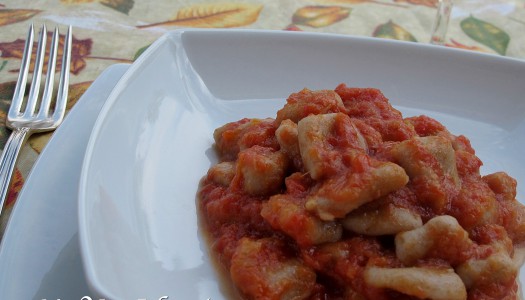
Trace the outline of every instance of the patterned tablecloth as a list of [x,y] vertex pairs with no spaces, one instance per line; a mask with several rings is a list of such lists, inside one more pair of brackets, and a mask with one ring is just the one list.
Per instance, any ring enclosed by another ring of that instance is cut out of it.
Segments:
[[[150,44],[167,31],[187,27],[241,28],[324,32],[395,39],[424,43],[429,43],[438,5],[438,0],[251,0],[244,1],[228,0],[221,2],[206,0],[158,0],[154,1],[142,0],[0,0],[0,149],[4,145],[10,132],[4,125],[5,115],[11,101],[29,24],[33,23],[37,29],[44,23],[51,29],[58,25],[63,35],[70,23],[74,27],[69,99],[68,108],[72,107],[82,94],[105,68],[116,63],[132,63]],[[445,46],[525,59],[525,0],[459,0],[454,2],[445,42]],[[22,150],[12,185],[0,223],[0,236],[26,177],[52,133],[33,135]]]

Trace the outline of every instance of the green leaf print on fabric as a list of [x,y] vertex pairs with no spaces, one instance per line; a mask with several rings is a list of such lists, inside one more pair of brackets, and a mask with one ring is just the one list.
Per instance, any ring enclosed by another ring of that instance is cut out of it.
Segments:
[[372,35],[375,37],[393,39],[406,41],[417,42],[416,38],[412,34],[402,27],[390,20],[387,23],[379,25],[374,31]]
[[510,36],[503,30],[490,23],[476,18],[471,15],[471,16],[461,21],[460,25],[462,29],[469,37],[478,42],[492,49],[501,55],[505,55],[508,45],[510,41]]
[[150,46],[150,44],[141,48],[136,52],[134,56],[133,61],[137,60],[140,55]]
[[106,6],[114,9],[125,14],[129,14],[129,11],[133,8],[134,4],[134,0],[101,0],[100,3]]

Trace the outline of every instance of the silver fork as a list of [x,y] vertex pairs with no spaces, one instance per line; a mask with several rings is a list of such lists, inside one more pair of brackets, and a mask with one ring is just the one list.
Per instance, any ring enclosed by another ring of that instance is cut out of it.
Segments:
[[[41,28],[31,86],[25,107],[23,108],[25,90],[29,69],[33,44],[34,28],[31,24],[26,42],[19,74],[12,101],[7,117],[6,126],[13,130],[5,146],[0,159],[0,215],[2,211],[18,155],[21,148],[24,143],[32,133],[55,130],[64,118],[67,101],[71,52],[72,34],[72,28],[69,26],[64,45],[61,70],[56,100],[54,110],[50,109],[53,95],[54,77],[59,41],[58,26],[54,31],[51,43],[46,76],[42,98],[38,99],[41,82],[41,76],[46,47],[47,31],[45,24]],[[39,110],[35,108],[40,100]]]

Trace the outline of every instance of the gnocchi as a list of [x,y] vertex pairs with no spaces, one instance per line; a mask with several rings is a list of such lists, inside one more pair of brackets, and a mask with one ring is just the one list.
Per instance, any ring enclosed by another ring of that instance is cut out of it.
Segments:
[[518,295],[517,276],[525,255],[525,207],[516,200],[516,180],[504,172],[480,175],[481,163],[467,137],[453,134],[440,122],[427,116],[404,117],[378,89],[354,88],[341,84],[333,90],[303,90],[291,94],[274,118],[241,120],[225,124],[214,131],[214,140],[219,160],[202,179],[197,202],[205,232],[209,233],[211,252],[227,271],[243,299],[380,299],[418,299],[453,300],[516,299]]

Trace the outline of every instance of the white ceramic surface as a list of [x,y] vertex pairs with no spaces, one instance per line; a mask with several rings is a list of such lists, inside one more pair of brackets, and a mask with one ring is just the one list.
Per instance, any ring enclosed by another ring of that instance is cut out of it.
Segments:
[[78,101],[59,128],[54,133],[51,139],[39,157],[21,192],[14,208],[0,248],[0,299],[33,299],[37,300],[80,299],[85,296],[92,296],[86,281],[80,255],[78,236],[77,200],[80,171],[87,143],[94,123],[103,104],[110,92],[129,65],[113,65],[103,72]]
[[[405,116],[425,114],[438,119],[454,133],[467,135],[484,163],[483,173],[504,170],[521,182],[525,182],[525,165],[520,149],[525,143],[525,61],[427,45],[367,38],[295,32],[230,30],[189,30],[171,32],[158,40],[134,63],[116,86],[101,112],[88,145],[80,182],[79,227],[82,252],[88,279],[95,292],[110,299],[157,299],[163,295],[174,299],[226,299],[227,289],[219,283],[216,272],[209,260],[207,246],[199,232],[195,201],[199,180],[216,160],[212,145],[212,130],[226,122],[246,117],[273,117],[289,94],[305,87],[312,89],[331,88],[342,82],[351,86],[379,88]],[[522,183],[517,190],[520,198],[525,196]]]

